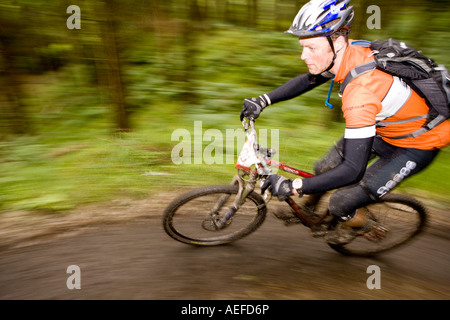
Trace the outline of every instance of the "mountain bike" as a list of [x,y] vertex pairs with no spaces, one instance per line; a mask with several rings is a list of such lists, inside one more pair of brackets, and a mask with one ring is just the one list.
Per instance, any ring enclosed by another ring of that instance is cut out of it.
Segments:
[[[259,180],[261,186],[269,175],[273,174],[274,168],[302,177],[311,177],[315,175],[272,159],[276,150],[262,147],[258,143],[254,121],[243,120],[243,124],[246,134],[246,140],[240,153],[236,165],[238,172],[232,180],[231,184],[200,187],[182,194],[175,199],[168,205],[163,214],[163,226],[166,233],[174,239],[183,243],[198,246],[213,246],[226,244],[244,237],[250,234],[259,228],[265,220],[268,210],[267,205],[272,197],[268,191],[263,195],[255,191],[256,185]],[[359,209],[364,211],[368,217],[381,224],[387,233],[384,238],[371,241],[363,237],[358,237],[347,244],[328,244],[331,248],[344,255],[363,256],[369,256],[390,250],[406,243],[415,237],[424,229],[427,219],[427,211],[424,205],[416,199],[406,195],[391,193],[381,197],[379,201]],[[299,222],[310,229],[315,236],[321,236],[335,229],[338,222],[326,209],[324,213],[313,216],[300,205],[296,203],[292,197],[287,197],[286,202]]]

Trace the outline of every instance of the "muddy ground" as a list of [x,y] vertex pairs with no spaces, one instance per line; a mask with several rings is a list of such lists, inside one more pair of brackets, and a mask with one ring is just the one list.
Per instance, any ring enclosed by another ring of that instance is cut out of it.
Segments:
[[[261,228],[246,238],[229,245],[209,248],[197,248],[173,241],[162,230],[161,213],[170,200],[167,196],[146,200],[118,200],[107,203],[91,205],[62,214],[41,214],[22,212],[14,212],[1,215],[0,224],[0,299],[91,299],[208,300],[250,300],[372,299],[450,299],[450,219],[447,208],[432,209],[430,225],[416,240],[404,247],[375,258],[359,258],[342,256],[326,245],[322,239],[312,238],[308,229],[300,225],[287,227],[269,214]],[[80,289],[69,289],[67,267],[77,265],[80,271]],[[373,274],[367,268],[374,265],[380,268],[380,289],[368,289],[367,279]]]

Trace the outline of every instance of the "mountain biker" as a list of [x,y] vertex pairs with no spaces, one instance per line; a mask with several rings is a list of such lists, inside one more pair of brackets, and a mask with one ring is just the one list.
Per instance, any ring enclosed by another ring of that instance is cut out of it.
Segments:
[[[422,126],[426,120],[421,116],[428,113],[428,107],[425,100],[400,79],[376,69],[353,80],[346,88],[342,97],[342,109],[345,120],[345,135],[329,151],[325,157],[317,162],[314,169],[316,176],[309,178],[291,180],[279,175],[271,175],[262,187],[262,192],[268,189],[281,200],[291,195],[310,195],[304,207],[312,209],[325,191],[337,189],[331,196],[329,203],[329,211],[340,222],[335,230],[327,233],[326,238],[329,243],[340,244],[348,243],[359,235],[374,240],[383,238],[386,230],[363,212],[356,209],[376,201],[394,188],[398,183],[422,170],[432,163],[440,149],[450,144],[450,121],[445,121],[433,129],[416,137],[400,138],[395,137],[413,132]],[[296,16],[290,29],[286,32],[297,36],[303,49],[301,59],[305,61],[310,72],[296,77],[272,91],[255,98],[245,99],[240,118],[256,119],[267,106],[295,97],[326,82],[334,75],[334,80],[341,83],[347,74],[355,67],[374,59],[370,48],[352,45],[348,37],[354,17],[353,7],[349,5],[350,0],[312,0],[303,6]],[[367,169],[368,161],[375,157],[379,158]]]

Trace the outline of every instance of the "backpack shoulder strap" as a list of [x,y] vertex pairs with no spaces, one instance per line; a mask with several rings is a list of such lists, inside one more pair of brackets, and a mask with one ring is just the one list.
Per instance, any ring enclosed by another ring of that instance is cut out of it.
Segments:
[[[340,89],[339,94],[342,98],[342,95],[346,86],[355,78],[363,74],[371,71],[375,69],[376,65],[375,61],[373,61],[356,67],[349,72],[346,77],[342,83]],[[372,43],[371,41],[363,40],[355,40],[350,43],[350,45],[352,45],[371,48]]]
[[340,87],[339,95],[342,96],[346,86],[354,79],[362,75],[363,74],[367,73],[376,69],[376,64],[375,60],[374,60],[358,66],[352,69],[346,76]]

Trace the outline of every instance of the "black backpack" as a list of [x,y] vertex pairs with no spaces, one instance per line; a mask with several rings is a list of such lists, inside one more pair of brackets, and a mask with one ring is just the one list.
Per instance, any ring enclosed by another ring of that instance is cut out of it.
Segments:
[[400,78],[404,81],[418,94],[425,100],[429,108],[426,124],[420,129],[410,134],[392,138],[395,139],[401,139],[411,137],[415,137],[432,129],[449,118],[450,114],[450,79],[447,69],[442,65],[438,65],[430,58],[425,56],[420,52],[408,46],[403,42],[391,38],[387,40],[365,41],[354,41],[351,45],[357,45],[371,48],[375,58],[373,61],[356,67],[349,72],[342,83],[339,94],[342,96],[346,86],[355,78],[370,71],[377,69]]

